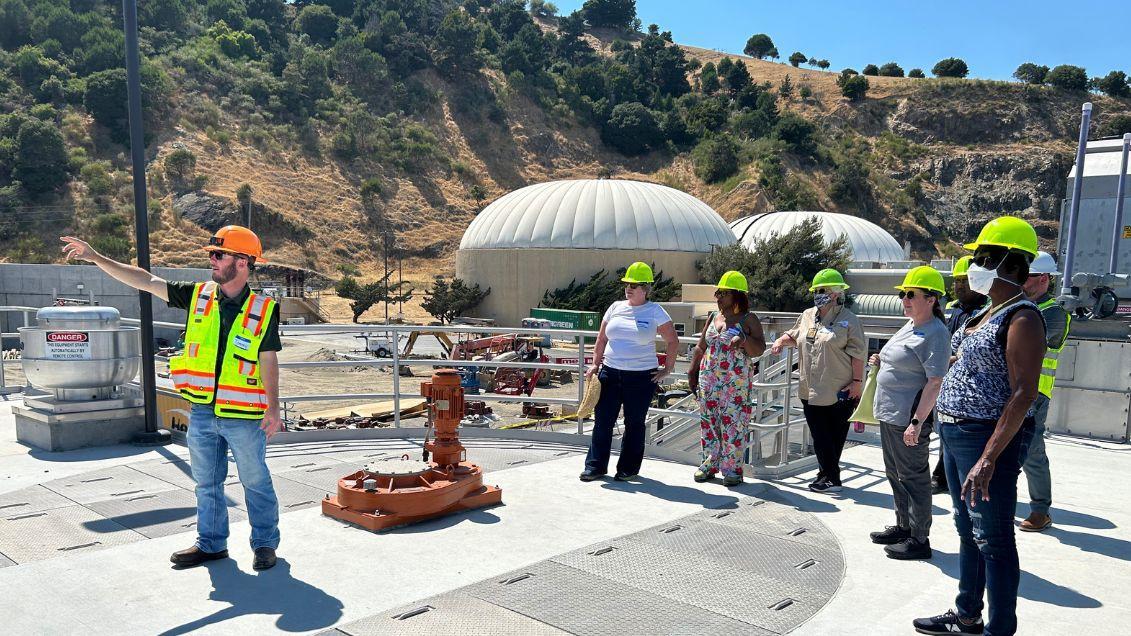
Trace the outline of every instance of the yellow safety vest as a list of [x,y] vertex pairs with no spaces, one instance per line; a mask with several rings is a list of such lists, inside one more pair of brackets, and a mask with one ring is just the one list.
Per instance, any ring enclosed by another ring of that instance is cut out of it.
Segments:
[[217,283],[209,282],[195,285],[186,327],[185,346],[182,355],[170,358],[170,374],[176,388],[185,399],[196,404],[215,404],[214,414],[221,417],[261,420],[268,406],[259,368],[259,349],[277,302],[261,294],[250,293],[230,329],[218,381],[216,377],[216,363],[221,319]]
[[[1066,311],[1066,318],[1065,337],[1057,348],[1048,347],[1043,361],[1038,387],[1040,393],[1051,399],[1055,381],[1056,371],[1058,367],[1059,352],[1064,348],[1071,323],[1071,313]],[[1038,308],[1042,311],[1058,304],[1056,298],[1051,298],[1039,304]]]

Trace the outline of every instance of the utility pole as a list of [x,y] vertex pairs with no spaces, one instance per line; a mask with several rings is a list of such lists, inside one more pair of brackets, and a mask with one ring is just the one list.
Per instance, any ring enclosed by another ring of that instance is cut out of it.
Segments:
[[[138,34],[137,29],[137,0],[122,0],[126,50],[126,61],[131,154],[132,162],[137,265],[147,271],[151,269],[149,248],[145,154],[140,87]],[[170,432],[157,429],[156,397],[153,328],[152,297],[148,292],[139,291],[139,307],[141,350],[141,378],[145,425],[145,431],[134,438],[134,443],[149,445],[168,444],[171,440]]]
[[[403,298],[403,255],[400,249],[397,250],[398,282],[398,293]],[[399,320],[403,321],[403,299],[399,303],[398,316]]]
[[389,325],[389,299],[390,289],[388,280],[390,276],[389,263],[389,251],[391,235],[387,232],[382,234],[383,240],[384,274],[385,296],[384,302],[385,316],[385,323]]

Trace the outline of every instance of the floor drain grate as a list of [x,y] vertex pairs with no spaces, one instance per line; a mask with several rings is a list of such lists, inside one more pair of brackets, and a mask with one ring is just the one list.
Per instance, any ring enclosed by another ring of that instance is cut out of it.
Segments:
[[97,541],[71,546],[57,548],[58,551],[68,551],[80,549],[97,545],[101,545],[101,542]]
[[45,512],[40,512],[38,513],[34,513],[23,515],[16,516],[7,518],[6,520],[11,521],[15,521],[44,516],[48,514]]
[[668,534],[676,532],[683,529],[685,527],[677,524],[672,526],[664,528],[658,531],[663,534]]
[[768,609],[775,611],[780,611],[785,609],[789,607],[795,603],[794,599],[786,598],[768,607]]
[[519,575],[506,579],[499,581],[500,584],[505,585],[510,585],[533,577],[535,575],[531,573],[524,573]]
[[392,617],[396,620],[403,621],[425,613],[435,609],[435,608],[429,605],[425,605],[420,607],[412,609]]
[[809,568],[817,564],[818,562],[811,558],[795,565],[794,568],[800,570],[804,570]]
[[601,556],[612,552],[617,549],[615,546],[607,546],[587,553],[591,556]]
[[788,533],[789,536],[796,537],[808,532],[807,528],[803,527],[800,527],[793,530]]

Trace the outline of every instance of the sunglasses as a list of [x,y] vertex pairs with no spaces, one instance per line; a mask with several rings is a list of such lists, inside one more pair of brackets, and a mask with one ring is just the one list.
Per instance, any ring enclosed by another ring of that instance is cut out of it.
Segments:
[[[905,298],[910,300],[915,298],[918,293],[913,290],[907,291],[899,291],[898,296],[901,300]],[[925,297],[931,295],[925,292],[917,292],[920,294]]]
[[997,269],[1005,258],[1005,255],[1000,255],[989,253],[983,253],[985,254],[976,255],[972,258],[971,263],[980,267],[987,269]]
[[718,298],[732,293],[730,290],[716,290],[714,293],[714,297]]
[[815,290],[814,289],[814,293],[819,294],[823,294],[834,293],[840,291],[839,289],[835,288],[826,288],[822,287]]
[[634,290],[643,287],[643,285],[642,284],[634,283],[626,283],[626,289]]
[[227,256],[231,256],[234,258],[244,258],[243,256],[231,253],[218,250],[209,251],[209,258],[221,261]]

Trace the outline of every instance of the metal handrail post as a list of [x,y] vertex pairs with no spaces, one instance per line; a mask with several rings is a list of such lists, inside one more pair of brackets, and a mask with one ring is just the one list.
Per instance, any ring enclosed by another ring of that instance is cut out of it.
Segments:
[[787,464],[789,457],[789,433],[791,424],[792,382],[792,371],[793,347],[787,349],[786,363],[784,371],[785,377],[787,381],[785,389],[785,395],[783,405],[783,409],[784,425],[782,429],[780,454],[779,455],[779,465]]
[[393,337],[392,358],[393,386],[394,428],[401,428],[400,385],[399,381],[400,375],[400,361],[399,346],[400,348],[399,330],[392,330]]
[[584,400],[585,384],[587,367],[585,363],[585,338],[581,333],[576,335],[578,349],[577,372],[578,413],[576,431],[578,435],[583,434],[584,428],[580,414],[580,409],[581,405]]

